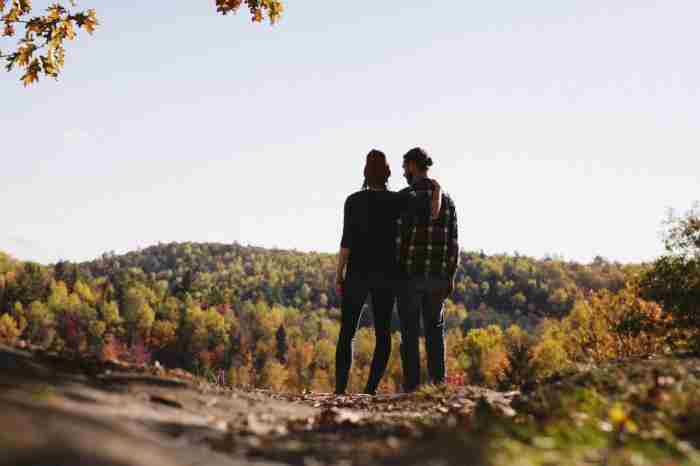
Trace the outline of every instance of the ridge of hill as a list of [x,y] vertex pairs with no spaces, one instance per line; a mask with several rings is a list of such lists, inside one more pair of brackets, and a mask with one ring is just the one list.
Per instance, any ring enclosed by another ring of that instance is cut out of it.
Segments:
[[[268,303],[307,309],[339,307],[340,301],[335,289],[335,254],[304,252],[232,244],[187,242],[159,244],[121,255],[105,254],[95,260],[78,264],[77,273],[91,277],[134,277],[167,284],[169,292],[175,294],[187,292],[207,305],[215,305],[223,302],[264,300]],[[513,321],[519,319],[565,316],[572,307],[576,298],[588,292],[606,289],[614,292],[623,288],[626,280],[644,267],[639,264],[622,264],[597,258],[589,265],[552,258],[536,259],[515,254],[487,255],[479,251],[461,252],[453,301],[469,310],[480,310],[483,325],[508,315]],[[68,263],[59,263],[53,267],[63,276],[72,266]]]
[[[94,261],[76,264],[65,261],[49,266],[17,261],[0,254],[0,342],[26,341],[59,354],[100,355],[104,360],[157,361],[169,367],[179,367],[201,375],[225,371],[228,383],[238,386],[285,387],[291,390],[326,390],[334,384],[333,359],[339,331],[339,298],[334,290],[335,256],[327,254],[274,250],[231,244],[169,243],[122,255],[106,254]],[[444,308],[449,367],[457,384],[468,372],[471,379],[485,378],[491,385],[509,378],[503,368],[520,366],[517,361],[509,362],[503,338],[513,342],[540,341],[543,346],[534,353],[523,346],[522,355],[562,365],[563,342],[555,337],[595,317],[601,322],[609,322],[611,305],[624,321],[625,312],[650,311],[647,307],[629,309],[631,290],[618,298],[607,295],[609,289],[614,295],[641,266],[614,264],[600,259],[586,265],[551,259],[538,260],[526,257],[462,252],[455,292]],[[365,379],[374,346],[370,312],[365,313],[356,341],[357,362],[350,389]],[[401,386],[401,368],[397,352],[391,357],[384,389],[390,392]],[[606,291],[589,304],[584,304],[595,290]],[[594,341],[609,341],[613,337],[596,335]],[[551,370],[540,364],[538,374]],[[573,316],[571,323],[557,318]]]

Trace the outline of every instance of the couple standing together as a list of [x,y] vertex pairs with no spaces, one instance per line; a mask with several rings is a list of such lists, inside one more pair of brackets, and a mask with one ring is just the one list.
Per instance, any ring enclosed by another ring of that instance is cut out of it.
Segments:
[[443,303],[453,291],[459,253],[456,209],[453,201],[427,173],[434,162],[423,149],[414,148],[403,156],[403,168],[408,187],[399,192],[389,191],[386,186],[391,173],[384,153],[373,149],[368,155],[364,171],[365,181],[362,190],[349,196],[345,203],[343,232],[338,262],[336,286],[342,297],[341,327],[336,353],[336,394],[346,393],[353,356],[353,342],[368,294],[371,298],[375,329],[376,344],[365,394],[375,394],[388,363],[391,351],[391,323],[394,306],[396,301],[401,325],[401,359],[404,377],[403,388],[405,392],[415,391],[420,384],[419,332],[422,317],[429,374],[432,383],[440,384],[445,382],[445,357]]

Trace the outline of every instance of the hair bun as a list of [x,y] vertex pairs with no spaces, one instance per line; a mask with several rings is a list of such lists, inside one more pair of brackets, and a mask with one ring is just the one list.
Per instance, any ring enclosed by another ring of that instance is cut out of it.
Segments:
[[425,170],[433,165],[433,161],[431,157],[428,156],[425,150],[419,147],[415,147],[408,152],[404,155],[404,161],[406,162],[410,161],[415,162],[420,170]]

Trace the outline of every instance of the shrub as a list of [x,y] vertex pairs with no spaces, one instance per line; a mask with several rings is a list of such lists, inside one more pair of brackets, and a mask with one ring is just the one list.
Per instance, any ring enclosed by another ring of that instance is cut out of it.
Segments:
[[700,351],[700,206],[696,204],[694,208],[682,216],[676,216],[672,211],[666,223],[665,242],[667,254],[657,260],[643,276],[640,284],[642,297],[660,304],[673,319],[673,328],[679,330],[679,336],[687,336],[691,348]]
[[508,364],[504,372],[503,388],[508,388],[514,386],[520,386],[534,379],[534,373],[531,358],[531,351],[534,343],[533,337],[516,325],[511,325],[505,332],[504,344],[507,356]]
[[504,343],[504,338],[502,330],[498,326],[492,325],[483,329],[477,329],[469,331],[465,339],[465,344],[464,349],[469,361],[469,365],[467,369],[467,377],[471,383],[482,384],[493,387],[497,385],[504,379],[508,361]]

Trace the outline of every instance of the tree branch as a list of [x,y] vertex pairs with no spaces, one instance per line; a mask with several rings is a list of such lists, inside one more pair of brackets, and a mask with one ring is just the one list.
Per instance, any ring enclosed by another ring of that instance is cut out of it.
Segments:
[[[4,22],[5,32],[0,31],[0,37],[8,36],[17,36],[17,47],[9,54],[0,52],[0,59],[4,59],[8,62],[6,67],[9,72],[15,67],[24,69],[25,73],[22,79],[26,86],[32,84],[42,74],[56,78],[64,64],[63,58],[65,54],[64,43],[75,38],[79,31],[84,30],[92,34],[99,25],[95,10],[91,9],[73,13],[71,7],[77,7],[73,0],[54,0],[53,4],[47,8],[45,14],[33,17],[29,16],[35,11],[29,1],[12,2],[12,6],[6,15],[2,15],[7,5],[7,0],[0,0],[0,25]],[[217,12],[224,14],[238,11],[241,6],[247,7],[254,22],[260,22],[267,18],[273,24],[279,19],[283,11],[283,4],[281,0],[216,0]],[[17,24],[22,24],[24,28],[24,37],[18,35],[13,26]],[[47,55],[33,54],[48,47],[49,51]],[[36,45],[42,38],[46,40],[40,45]],[[55,61],[53,53],[57,53],[58,57]]]

